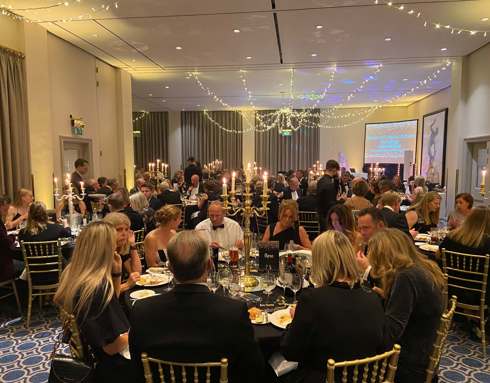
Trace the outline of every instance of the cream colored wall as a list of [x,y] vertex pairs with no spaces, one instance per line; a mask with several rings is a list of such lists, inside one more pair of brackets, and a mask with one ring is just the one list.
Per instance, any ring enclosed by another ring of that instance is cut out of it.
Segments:
[[0,46],[4,47],[18,51],[23,52],[25,51],[24,40],[24,23],[20,21],[14,20],[9,17],[0,17]]

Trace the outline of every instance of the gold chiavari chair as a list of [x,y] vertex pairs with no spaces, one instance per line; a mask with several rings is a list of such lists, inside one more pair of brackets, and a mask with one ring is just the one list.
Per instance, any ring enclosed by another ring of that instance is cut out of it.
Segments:
[[397,368],[399,356],[401,348],[398,344],[395,344],[392,350],[375,356],[361,359],[341,362],[336,362],[330,358],[327,363],[327,383],[335,383],[335,369],[341,369],[341,382],[346,383],[350,382],[355,383],[359,382],[364,383],[370,382],[371,383],[394,383],[395,375]]
[[85,354],[81,339],[80,333],[74,315],[67,312],[62,308],[60,310],[60,318],[63,325],[63,329],[69,331],[69,335],[68,342],[70,349],[71,355],[76,359],[81,361],[85,361]]
[[26,327],[30,327],[30,323],[33,298],[39,297],[40,310],[42,310],[42,296],[54,296],[58,286],[62,271],[62,256],[60,239],[56,241],[32,242],[26,242],[22,241],[21,245],[26,271],[28,287],[28,305]]
[[1,281],[0,284],[0,289],[8,289],[8,291],[5,295],[0,295],[0,300],[3,299],[7,298],[11,296],[14,296],[16,300],[18,310],[20,315],[22,316],[22,311],[19,297],[17,289],[15,284],[15,280],[13,279],[8,279],[10,280]]
[[320,232],[320,227],[318,213],[315,211],[299,211],[298,217],[299,225],[303,226],[309,237],[312,242],[319,234]]
[[[204,383],[211,383],[211,368],[219,368],[219,383],[228,383],[228,361],[225,357],[219,362],[197,363],[180,363],[160,360],[155,358],[149,357],[147,353],[143,353],[141,355],[146,383],[154,383],[151,364],[156,365],[158,370],[159,380],[157,380],[161,383],[169,382],[164,377],[169,375],[170,379],[169,383],[200,383],[200,377],[204,374],[199,371],[205,371],[204,378],[205,378]],[[191,373],[188,376],[188,371]]]
[[[489,309],[486,304],[486,294],[490,261],[490,255],[476,255],[450,251],[442,248],[442,261],[444,273],[448,275],[448,286],[458,297],[456,314],[479,320],[480,324],[481,337],[483,350],[483,356],[486,357],[485,311]],[[478,305],[468,301],[467,297],[473,295],[480,300]]]
[[135,244],[142,266],[145,266],[146,264],[144,252],[144,236],[145,238],[144,228],[140,230],[134,231],[135,239]]
[[447,311],[442,314],[441,319],[437,333],[436,339],[434,343],[432,352],[429,358],[429,365],[426,371],[427,375],[426,376],[425,383],[431,383],[435,374],[438,369],[440,360],[447,336],[449,332],[454,314],[456,309],[457,301],[457,296],[452,296],[450,303],[450,307]]

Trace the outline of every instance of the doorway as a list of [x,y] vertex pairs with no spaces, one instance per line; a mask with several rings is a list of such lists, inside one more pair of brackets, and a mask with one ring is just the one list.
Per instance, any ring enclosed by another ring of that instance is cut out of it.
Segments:
[[[469,187],[465,190],[469,190],[476,202],[482,203],[486,202],[480,192],[480,188],[482,181],[483,170],[489,169],[490,138],[485,137],[480,140],[472,140],[471,142],[467,142],[468,148],[468,162],[466,168],[470,171],[466,178],[467,184]],[[490,195],[489,175],[487,170],[485,182],[486,195],[487,199]]]
[[[71,173],[75,170],[74,162],[79,158],[86,159],[90,165],[93,165],[92,156],[92,141],[89,139],[76,138],[68,137],[60,137],[61,153],[62,174]],[[89,166],[89,171],[87,175],[85,175],[86,178],[90,178],[92,173],[92,167],[94,166]]]

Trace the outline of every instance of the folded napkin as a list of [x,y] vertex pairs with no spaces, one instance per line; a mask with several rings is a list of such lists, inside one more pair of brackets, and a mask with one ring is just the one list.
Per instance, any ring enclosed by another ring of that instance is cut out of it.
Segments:
[[283,355],[276,351],[270,358],[268,362],[273,369],[277,377],[284,375],[298,368],[298,363],[286,360]]

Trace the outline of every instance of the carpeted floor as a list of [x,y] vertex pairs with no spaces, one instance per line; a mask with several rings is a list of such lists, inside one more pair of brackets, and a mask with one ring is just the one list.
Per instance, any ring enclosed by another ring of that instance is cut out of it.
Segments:
[[[0,304],[0,382],[16,382],[37,383],[48,382],[50,364],[49,360],[56,339],[59,333],[60,324],[56,311],[53,307],[46,307],[42,315],[35,312],[29,331],[24,326],[24,320],[18,318],[12,305],[7,302]],[[444,355],[441,361],[440,381],[447,383],[459,382],[484,383],[490,383],[490,346],[487,347],[487,357],[484,361],[481,349],[481,344],[471,340],[458,326],[454,326],[448,340]]]

